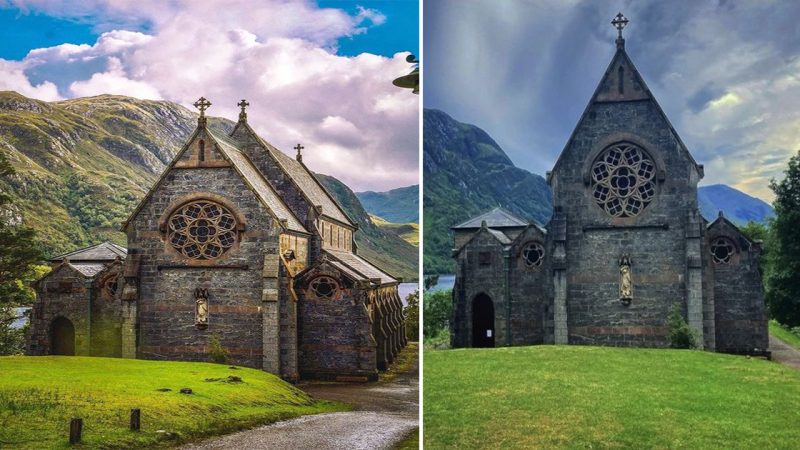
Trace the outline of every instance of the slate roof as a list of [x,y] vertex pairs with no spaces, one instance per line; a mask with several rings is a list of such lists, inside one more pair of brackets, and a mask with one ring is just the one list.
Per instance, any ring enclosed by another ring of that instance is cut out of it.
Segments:
[[220,149],[235,168],[239,172],[265,205],[281,220],[286,220],[288,229],[307,233],[307,231],[296,217],[282,200],[277,193],[267,182],[264,177],[253,165],[250,161],[238,148],[238,143],[224,134],[208,129],[207,131],[217,143]]
[[330,249],[323,249],[323,252],[329,255],[332,259],[331,263],[335,266],[341,268],[347,274],[358,280],[367,280],[375,278],[379,278],[382,284],[388,284],[398,282],[393,277],[387,274],[356,254],[345,251],[334,250]]
[[125,259],[127,253],[127,249],[116,244],[107,241],[100,244],[95,245],[79,249],[65,254],[59,255],[50,259],[51,262],[58,262],[62,261],[66,258],[72,262],[85,261],[90,261],[94,262],[103,261],[113,261],[118,257]]
[[487,221],[487,227],[492,228],[504,228],[523,227],[528,226],[529,222],[501,207],[497,207],[490,211],[470,219],[460,224],[451,227],[451,229],[475,229],[480,228],[483,221]]
[[322,205],[322,215],[355,228],[355,224],[344,211],[341,207],[313,174],[305,165],[289,156],[264,140],[253,131],[249,126],[245,124],[250,132],[274,158],[287,175],[288,175],[307,198],[310,203],[315,206]]
[[504,245],[508,245],[512,243],[512,240],[506,235],[502,232],[502,231],[489,228],[488,231],[494,236],[498,239],[498,241]]
[[86,277],[93,277],[104,269],[108,264],[94,263],[75,263],[69,262],[68,265],[76,270]]

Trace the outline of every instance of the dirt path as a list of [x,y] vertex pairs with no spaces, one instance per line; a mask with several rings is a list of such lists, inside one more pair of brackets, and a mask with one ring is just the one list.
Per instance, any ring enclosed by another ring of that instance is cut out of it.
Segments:
[[329,383],[304,383],[297,386],[317,398],[354,404],[355,410],[351,412],[331,413],[306,416],[216,438],[182,447],[183,450],[232,449],[342,449],[367,450],[391,448],[418,427],[418,404],[419,386],[418,367],[416,362],[412,369],[390,382],[359,384]]
[[770,335],[769,338],[769,346],[772,353],[772,359],[776,361],[794,368],[800,369],[800,351],[790,346],[774,336]]

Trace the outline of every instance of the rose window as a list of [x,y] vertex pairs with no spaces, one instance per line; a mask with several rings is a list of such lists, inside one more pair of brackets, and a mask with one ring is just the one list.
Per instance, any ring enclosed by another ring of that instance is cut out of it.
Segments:
[[224,207],[216,203],[208,201],[198,201],[179,207],[169,220],[169,242],[174,248],[187,257],[200,260],[217,258],[232,247],[236,240],[236,220],[230,211]]
[[715,264],[730,264],[732,256],[735,254],[735,247],[731,241],[722,237],[712,240],[710,247],[710,252],[712,256],[712,259]]
[[599,206],[613,217],[633,217],[637,215],[649,205],[655,195],[655,165],[645,151],[638,146],[628,143],[618,143],[603,151],[592,166],[591,181],[592,196]]
[[329,277],[324,276],[322,277],[318,277],[311,281],[310,287],[315,296],[319,298],[333,298],[338,290],[338,285],[335,280]]
[[541,266],[545,253],[544,248],[539,242],[535,242],[529,244],[525,246],[522,253],[523,259],[525,263],[528,267],[537,267]]

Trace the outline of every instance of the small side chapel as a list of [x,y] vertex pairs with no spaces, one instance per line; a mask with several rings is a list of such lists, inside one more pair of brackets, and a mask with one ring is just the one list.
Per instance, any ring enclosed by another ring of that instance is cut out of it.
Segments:
[[547,179],[553,193],[554,210],[551,220],[545,227],[498,208],[454,226],[454,254],[457,264],[453,294],[452,339],[453,347],[490,347],[498,345],[571,344],[653,347],[670,346],[667,318],[675,304],[696,336],[698,347],[711,351],[761,355],[768,354],[767,317],[759,269],[760,243],[751,240],[721,214],[711,223],[700,215],[696,190],[705,170],[691,155],[626,52],[622,30],[629,21],[620,13],[612,22],[618,31],[614,56]]
[[194,104],[200,111],[197,128],[124,224],[129,247],[105,243],[53,258],[53,271],[36,283],[37,299],[33,309],[28,339],[29,355],[66,354],[166,360],[209,361],[214,338],[230,353],[230,363],[262,369],[292,381],[305,378],[359,381],[376,380],[378,371],[387,369],[406,342],[399,281],[358,255],[354,236],[359,229],[303,162],[300,144],[294,160],[259,137],[247,123],[246,101],[242,100],[238,123],[229,135],[207,127],[206,109],[212,104],[203,97]]

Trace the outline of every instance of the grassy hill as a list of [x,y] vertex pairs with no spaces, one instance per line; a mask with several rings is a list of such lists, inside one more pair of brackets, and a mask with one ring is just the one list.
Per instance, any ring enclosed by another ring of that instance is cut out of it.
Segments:
[[394,276],[401,277],[406,281],[413,281],[418,279],[418,248],[406,241],[391,228],[382,227],[375,223],[361,204],[356,194],[340,181],[333,177],[320,174],[315,174],[320,181],[346,211],[349,217],[360,226],[356,236],[359,254]]
[[415,246],[419,247],[419,225],[415,223],[397,223],[389,222],[378,216],[370,215],[371,220],[380,228],[390,231],[409,243]]
[[[0,191],[10,193],[15,201],[11,219],[34,228],[49,255],[67,252],[79,247],[109,240],[125,246],[126,238],[119,228],[195,128],[198,114],[172,102],[141,100],[123,96],[106,95],[48,103],[24,97],[16,92],[0,91],[0,147],[17,170],[17,174],[0,180]],[[384,233],[374,227],[367,227],[364,234],[357,237],[365,254],[378,254],[385,270],[407,277],[411,274],[416,278],[417,250],[391,233]],[[366,214],[354,194],[347,187],[345,210],[352,215]],[[209,127],[227,133],[235,125],[227,119],[209,118]]]
[[[164,436],[156,430],[163,430],[174,435],[172,442],[182,442],[216,434],[220,434],[302,415],[346,409],[344,405],[317,401],[295,387],[264,371],[210,363],[165,362],[112,358],[80,357],[0,357],[0,447],[29,448],[68,448],[69,418],[79,417],[84,419],[83,442],[86,448],[137,448],[159,444]],[[141,432],[129,432],[129,415],[132,408],[141,408]],[[192,388],[193,394],[181,394],[179,389]],[[230,381],[229,376],[239,377],[242,381]]]
[[709,449],[796,448],[800,433],[800,372],[773,362],[736,356],[688,350],[638,349],[548,345],[491,349],[467,349],[424,352],[425,381],[424,398],[424,445],[426,449],[457,448],[673,448]]
[[399,188],[384,192],[377,192],[369,191],[355,193],[365,208],[370,214],[381,217],[389,222],[396,223],[419,223],[419,185],[413,185],[407,187]]

